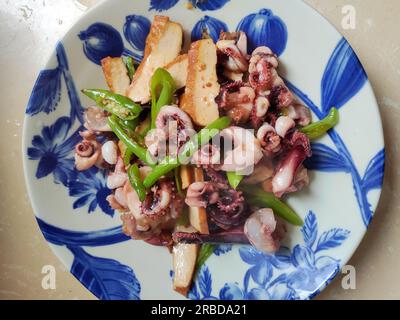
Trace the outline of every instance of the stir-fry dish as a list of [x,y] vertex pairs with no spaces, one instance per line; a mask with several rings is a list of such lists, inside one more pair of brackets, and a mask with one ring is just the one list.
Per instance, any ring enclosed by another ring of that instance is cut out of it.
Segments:
[[107,185],[112,192],[107,199],[111,207],[121,213],[124,233],[136,240],[142,240],[151,245],[167,247],[173,255],[174,289],[185,296],[199,268],[212,253],[216,245],[222,243],[235,243],[248,244],[265,253],[275,253],[286,233],[286,222],[300,227],[304,221],[282,200],[287,194],[297,192],[309,184],[307,170],[302,164],[311,154],[310,140],[321,137],[338,122],[338,111],[333,107],[326,119],[312,124],[311,112],[294,96],[278,73],[278,57],[267,47],[259,47],[248,53],[246,33],[240,32],[222,32],[216,44],[204,31],[204,38],[192,43],[187,54],[182,54],[183,32],[181,25],[164,16],[156,16],[147,37],[144,58],[139,65],[130,57],[108,57],[102,60],[102,67],[109,89],[83,89],[83,93],[97,104],[85,109],[85,131],[80,132],[82,140],[75,148],[76,169],[83,171],[95,166],[108,172]]

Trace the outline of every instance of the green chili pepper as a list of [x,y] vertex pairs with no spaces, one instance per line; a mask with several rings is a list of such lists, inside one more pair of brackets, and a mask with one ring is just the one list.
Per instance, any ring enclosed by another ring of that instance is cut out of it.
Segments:
[[233,189],[236,189],[238,185],[239,185],[241,181],[244,177],[243,175],[240,175],[235,172],[227,172],[227,178],[230,185]]
[[124,154],[123,160],[125,165],[126,166],[130,165],[130,163],[133,153],[129,150],[127,148]]
[[126,145],[127,149],[135,155],[142,161],[146,164],[150,166],[154,166],[151,160],[151,156],[148,154],[147,149],[141,146],[135,141],[130,138],[120,125],[117,118],[115,116],[111,116],[109,117],[108,118],[108,123],[113,132],[116,134],[119,139],[120,140]]
[[174,171],[174,175],[176,188],[178,193],[181,194],[182,192],[181,181],[180,174],[180,170],[177,168],[175,168]]
[[159,179],[163,176],[164,176],[176,168],[180,166],[180,162],[179,164],[177,157],[171,157],[167,156],[161,163],[154,168],[152,172],[148,174],[144,181],[145,188],[149,188],[154,185],[157,181]]
[[287,221],[294,225],[302,226],[304,223],[300,216],[296,212],[283,202],[279,199],[272,193],[267,192],[263,191],[260,187],[247,185],[240,188],[240,190],[244,193],[246,201],[250,204],[259,207],[271,208],[274,212],[276,214]]
[[221,130],[229,126],[231,121],[229,117],[223,117],[218,119],[201,130],[195,135],[182,147],[182,151],[179,152],[178,157],[171,157],[167,156],[159,165],[155,167],[151,173],[145,178],[144,183],[145,188],[149,188],[156,183],[158,179],[170,172],[181,165],[186,163],[193,155],[196,150],[207,143]]
[[117,119],[120,126],[127,132],[128,136],[132,138],[142,146],[144,146],[144,137],[137,133],[136,130],[135,130],[139,122],[139,120],[140,119],[136,118],[132,120],[123,120]]
[[229,126],[231,122],[230,118],[225,116],[218,119],[213,122],[205,127],[201,130],[195,135],[182,147],[179,157],[180,162],[186,164],[188,161],[199,148],[207,143],[222,130]]
[[[130,138],[132,138],[142,146],[144,146],[144,138],[135,131],[136,128],[139,123],[139,118],[136,118],[132,120],[122,120],[118,118],[115,117],[115,120]],[[133,154],[130,150],[126,149],[125,150],[125,151],[122,155],[124,163],[127,167],[129,165]]]
[[325,134],[329,130],[333,128],[338,123],[339,119],[339,113],[337,109],[333,107],[334,108],[331,108],[327,116],[323,119],[317,122],[311,124],[307,126],[300,129],[300,131],[306,134],[309,138],[310,139],[315,139],[319,138]]
[[129,167],[128,171],[128,175],[129,181],[131,185],[136,192],[138,196],[140,201],[144,201],[146,197],[146,190],[143,185],[143,183],[140,176],[140,172],[138,167],[135,163]]
[[201,267],[205,262],[213,253],[216,247],[216,245],[206,243],[208,244],[202,244],[197,260],[196,265],[196,271],[198,271],[202,268]]
[[117,116],[123,120],[132,120],[139,116],[143,108],[138,104],[134,103],[132,100],[127,97],[117,94],[111,92],[107,90],[99,89],[83,89],[82,92],[87,96],[96,102],[98,106],[113,114]]
[[132,120],[123,120],[119,121],[122,126],[128,130],[134,132],[137,127],[139,123],[139,118],[136,118]]
[[155,121],[158,114],[161,108],[162,107],[171,103],[173,98],[174,93],[176,89],[175,81],[169,73],[169,72],[162,68],[158,68],[154,73],[151,79],[151,95],[152,99],[151,116],[151,128],[155,128]]
[[122,58],[124,63],[126,67],[128,72],[127,72],[130,79],[130,81],[132,81],[135,71],[134,63],[134,59],[132,57],[128,56],[125,56]]

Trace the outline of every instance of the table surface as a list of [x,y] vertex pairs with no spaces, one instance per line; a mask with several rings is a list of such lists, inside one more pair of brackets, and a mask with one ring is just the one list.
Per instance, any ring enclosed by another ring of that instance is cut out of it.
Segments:
[[[0,95],[6,98],[1,105],[0,132],[4,139],[0,143],[0,239],[1,243],[0,258],[0,299],[96,299],[78,282],[52,253],[37,226],[26,191],[22,167],[21,146],[22,127],[25,108],[36,77],[59,37],[63,35],[69,28],[96,0],[41,0],[0,0]],[[356,290],[344,290],[341,286],[342,275],[338,276],[317,299],[400,299],[399,273],[400,267],[400,218],[398,214],[400,207],[400,170],[394,166],[399,163],[400,131],[400,38],[397,33],[400,29],[400,0],[305,0],[339,29],[352,45],[366,69],[376,94],[384,126],[387,155],[386,172],[382,196],[374,219],[362,243],[349,263],[356,268]],[[341,29],[342,7],[349,4],[356,8],[357,21],[356,30],[345,30]],[[53,265],[57,272],[56,290],[44,290],[41,285],[42,277],[41,270],[44,265]]]

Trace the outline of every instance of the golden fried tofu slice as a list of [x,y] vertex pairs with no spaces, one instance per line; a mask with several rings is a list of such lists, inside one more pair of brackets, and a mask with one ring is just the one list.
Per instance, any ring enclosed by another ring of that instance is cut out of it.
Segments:
[[156,69],[167,65],[175,59],[179,54],[181,50],[183,41],[183,31],[181,25],[178,23],[170,21],[168,17],[164,16],[155,16],[154,20],[150,28],[150,32],[146,40],[146,44],[145,48],[144,57],[136,72],[128,89],[126,95],[134,101],[139,103],[144,104],[150,101],[150,81],[153,74]]
[[[208,225],[206,209],[201,207],[189,207],[188,213],[190,224],[199,232],[203,234],[209,234],[209,229]],[[195,182],[204,181],[204,176],[202,168],[198,168],[191,166],[187,165],[185,166],[181,166],[180,170],[180,174],[182,183],[182,189],[188,189],[189,185]]]
[[173,284],[174,290],[186,297],[191,286],[193,276],[195,271],[198,253],[199,253],[199,244],[192,244],[176,243],[173,248],[173,267],[174,275]]
[[127,69],[124,62],[123,62],[122,58],[118,57],[107,57],[103,59],[102,58],[101,63],[102,69],[108,86],[112,92],[123,95],[125,95],[128,88],[130,84],[130,80],[129,78]]
[[181,186],[183,190],[187,189],[191,183],[192,184],[194,182],[193,171],[193,167],[189,165],[182,165],[180,168]]
[[220,87],[218,82],[216,70],[217,58],[217,51],[212,39],[204,39],[192,43],[188,56],[189,61],[188,66],[188,73],[184,95],[181,101],[180,107],[191,116],[192,120],[199,126],[205,126],[218,119],[219,115],[218,106],[215,99],[219,93]]
[[176,85],[176,89],[180,89],[186,86],[187,77],[188,71],[188,56],[187,54],[184,54],[180,55],[173,61],[164,67],[171,75],[174,80]]

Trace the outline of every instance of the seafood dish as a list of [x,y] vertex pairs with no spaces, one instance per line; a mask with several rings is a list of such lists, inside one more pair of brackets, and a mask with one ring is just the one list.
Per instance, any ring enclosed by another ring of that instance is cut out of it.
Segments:
[[110,206],[120,212],[124,233],[136,240],[142,240],[150,245],[166,247],[172,253],[174,290],[186,296],[198,269],[212,253],[215,245],[221,243],[248,244],[263,252],[272,254],[278,250],[287,232],[286,224],[303,225],[302,218],[283,201],[289,193],[295,193],[308,186],[309,180],[304,161],[312,155],[310,140],[319,138],[338,123],[338,110],[332,107],[327,117],[317,122],[312,122],[311,112],[289,89],[278,71],[278,57],[269,47],[261,46],[248,53],[247,38],[244,32],[222,32],[216,44],[205,31],[203,38],[191,43],[187,53],[182,52],[184,31],[181,25],[165,16],[155,16],[146,41],[144,56],[140,63],[129,56],[104,58],[100,63],[109,89],[82,89],[83,94],[95,102],[84,110],[85,130],[80,132],[82,140],[75,146],[75,168],[81,172],[95,166],[107,172],[107,187],[113,191],[107,199]]

